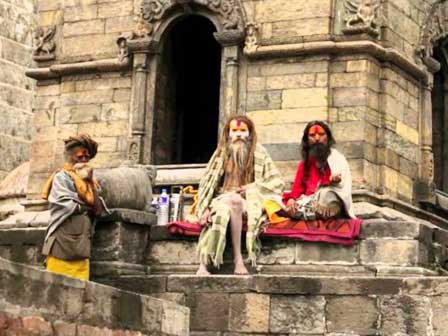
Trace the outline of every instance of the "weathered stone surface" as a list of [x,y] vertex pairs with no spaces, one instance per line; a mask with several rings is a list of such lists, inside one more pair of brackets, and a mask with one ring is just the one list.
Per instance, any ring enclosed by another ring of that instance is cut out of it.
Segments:
[[380,300],[380,309],[382,317],[381,324],[381,330],[384,334],[391,335],[405,334],[410,336],[427,335],[427,331],[430,315],[430,302],[428,298],[417,297],[404,295],[397,296],[385,297]]
[[324,333],[325,329],[325,314],[324,310],[325,306],[325,298],[320,296],[306,297],[308,296],[294,296],[276,295],[271,297],[270,331],[276,333],[298,333],[311,334]]
[[252,333],[259,332],[269,332],[269,326],[270,296],[261,294],[250,293],[242,295],[238,294],[230,295],[230,330],[237,332],[248,332]]
[[296,246],[296,263],[300,264],[303,263],[327,263],[336,262],[339,264],[354,264],[358,263],[359,245],[355,244],[354,246],[348,247],[337,245],[329,245],[323,246],[326,244],[313,243],[306,242],[302,243],[298,243]]
[[424,246],[417,241],[411,240],[388,240],[370,239],[361,242],[360,251],[360,256],[362,264],[371,264],[379,262],[384,264],[403,265],[418,265],[420,260],[419,257],[420,249],[424,249]]
[[247,96],[247,110],[250,111],[258,110],[275,109],[279,109],[281,106],[281,90],[271,90],[269,91],[261,91],[249,92]]
[[187,303],[191,311],[191,327],[193,330],[204,331],[217,331],[228,330],[229,320],[229,295],[225,293],[224,294],[218,293],[194,293],[188,298]]
[[326,306],[326,324],[328,332],[343,333],[355,333],[361,335],[374,335],[378,327],[379,319],[379,313],[377,309],[376,298],[357,296],[348,296],[344,297],[328,298]]

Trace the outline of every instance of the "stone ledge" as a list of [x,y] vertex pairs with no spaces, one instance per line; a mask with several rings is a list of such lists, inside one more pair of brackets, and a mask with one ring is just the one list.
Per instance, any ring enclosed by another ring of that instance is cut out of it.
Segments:
[[130,65],[131,63],[129,58],[125,58],[123,62],[115,58],[111,59],[107,59],[74,63],[62,64],[56,64],[46,68],[40,68],[28,69],[25,73],[28,77],[39,80],[59,78],[63,76],[78,74],[121,71],[130,69]]
[[321,41],[307,42],[292,44],[276,45],[268,46],[260,45],[248,51],[244,51],[246,55],[252,58],[281,57],[305,55],[328,54],[368,54],[385,62],[390,62],[396,65],[400,68],[408,72],[414,77],[421,80],[425,83],[428,83],[429,77],[429,72],[423,67],[417,64],[412,60],[393,48],[386,48],[375,42],[363,40],[361,41],[345,41],[341,42],[331,41]]
[[107,216],[103,217],[98,220],[101,222],[109,222],[113,221],[144,225],[153,225],[157,222],[157,218],[155,214],[150,212],[136,210],[130,209],[110,209],[111,213]]
[[27,266],[10,262],[0,258],[0,270],[2,306],[13,309],[18,305],[25,310],[50,321],[61,320],[99,327],[109,327],[115,329],[126,329],[135,330],[150,334],[167,335],[187,335],[189,327],[189,309],[170,302],[144,296],[95,283],[83,281],[43,271]]

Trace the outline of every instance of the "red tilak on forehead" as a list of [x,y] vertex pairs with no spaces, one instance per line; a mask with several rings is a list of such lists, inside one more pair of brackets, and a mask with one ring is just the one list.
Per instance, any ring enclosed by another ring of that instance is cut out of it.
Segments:
[[324,129],[319,125],[315,125],[311,127],[309,131],[309,134],[324,133],[326,133]]
[[241,120],[237,120],[237,127],[240,127],[241,125]]

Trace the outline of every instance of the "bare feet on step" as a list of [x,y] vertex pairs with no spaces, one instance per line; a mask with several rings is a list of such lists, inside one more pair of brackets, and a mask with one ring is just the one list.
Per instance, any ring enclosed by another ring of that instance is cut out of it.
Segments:
[[237,275],[249,275],[249,273],[247,269],[244,264],[243,260],[237,260],[239,261],[235,261],[235,267],[234,274]]
[[210,272],[208,271],[206,266],[202,264],[201,263],[196,273],[196,275],[201,276],[209,276],[210,274]]

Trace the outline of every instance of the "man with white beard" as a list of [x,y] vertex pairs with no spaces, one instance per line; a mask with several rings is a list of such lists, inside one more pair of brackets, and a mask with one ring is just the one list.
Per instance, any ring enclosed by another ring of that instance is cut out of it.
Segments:
[[270,201],[281,203],[280,195],[284,184],[268,153],[257,141],[254,125],[250,119],[244,116],[237,115],[230,118],[225,125],[219,145],[208,164],[206,172],[200,182],[197,201],[194,205],[195,215],[193,220],[197,220],[204,228],[198,241],[198,252],[200,260],[200,265],[197,275],[210,275],[207,266],[211,264],[218,268],[223,262],[223,254],[225,248],[227,227],[230,222],[234,263],[235,267],[234,273],[240,275],[248,274],[241,252],[241,240],[243,224],[243,220],[247,219],[246,246],[249,260],[254,266],[259,249],[257,238],[268,218],[265,212],[265,205]]

